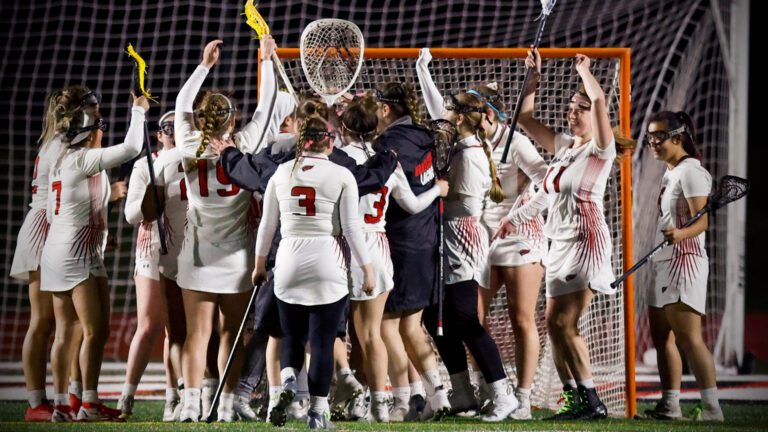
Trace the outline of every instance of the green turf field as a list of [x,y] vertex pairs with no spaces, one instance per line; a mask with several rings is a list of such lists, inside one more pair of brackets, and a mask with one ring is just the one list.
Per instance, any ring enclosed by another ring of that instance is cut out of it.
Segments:
[[[472,431],[516,430],[532,431],[571,430],[650,431],[658,432],[667,431],[697,431],[702,430],[725,431],[749,431],[756,432],[768,430],[768,405],[743,405],[722,405],[727,420],[725,424],[697,423],[684,421],[670,422],[639,420],[614,419],[597,422],[577,422],[509,421],[498,424],[490,424],[471,419],[453,418],[437,423],[374,424],[360,423],[336,423],[337,430],[359,430],[370,431],[377,430],[407,431],[428,430],[451,431],[457,430]],[[141,402],[136,403],[136,413],[129,423],[71,424],[27,424],[21,421],[26,404],[22,402],[0,402],[0,431],[42,431],[53,430],[84,431],[175,431],[181,430],[214,431],[277,430],[270,425],[260,423],[202,424],[161,423],[155,420],[161,416],[163,401]],[[302,422],[289,422],[283,430],[308,430]],[[693,408],[693,404],[681,404],[685,414]],[[639,413],[652,406],[649,404],[639,404]],[[549,412],[540,411],[533,413],[537,417],[546,416]]]

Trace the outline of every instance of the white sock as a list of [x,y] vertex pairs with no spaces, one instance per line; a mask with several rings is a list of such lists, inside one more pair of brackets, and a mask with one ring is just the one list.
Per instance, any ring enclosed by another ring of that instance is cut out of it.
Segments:
[[580,380],[577,384],[586,388],[586,389],[590,389],[595,388],[595,384],[593,379],[591,378],[587,378],[589,379]]
[[503,378],[488,384],[495,399],[498,396],[509,396],[509,384],[507,378]]
[[572,379],[562,380],[562,382],[565,388],[565,386],[569,386],[573,389],[575,390],[577,388],[577,384],[575,380],[576,379],[570,378]]
[[372,401],[374,401],[379,405],[387,404],[386,403],[387,399],[387,395],[388,396],[386,391],[375,391],[371,393],[372,399]]
[[222,392],[220,396],[218,407],[218,412],[225,411],[232,411],[234,404],[234,393],[226,393]]
[[57,406],[63,405],[64,406],[68,406],[70,405],[68,392],[63,394],[55,394],[54,397],[54,405]]
[[485,381],[481,371],[477,370],[473,370],[470,375],[472,380],[476,385],[480,386],[481,384],[485,384]]
[[203,379],[202,389],[207,389],[215,391],[219,384],[219,379],[217,378],[207,378]]
[[295,396],[295,400],[304,400],[309,398],[308,380],[308,376],[306,368],[302,368],[299,372],[297,379],[297,391]]
[[394,407],[401,407],[408,408],[409,404],[409,400],[412,393],[411,391],[411,387],[407,387],[393,387],[392,391],[394,402]]
[[679,405],[680,392],[679,388],[675,390],[663,390],[662,395],[662,400],[668,403],[676,406]]
[[420,395],[425,398],[426,394],[422,380],[418,380],[410,383],[410,395],[414,396],[416,395]]
[[282,386],[277,385],[279,386],[269,386],[269,393],[270,399],[277,398],[280,394],[282,391]]
[[30,390],[26,393],[28,393],[28,400],[29,404],[32,409],[36,408],[41,405],[43,401],[46,397],[45,393],[45,389],[38,389],[36,390]]
[[126,383],[125,383],[123,388],[122,395],[125,396],[134,396],[136,392],[137,386]]
[[80,399],[82,399],[82,391],[83,393],[82,383],[79,381],[70,381],[68,389],[68,392],[75,395],[76,396]]
[[468,370],[454,374],[450,375],[450,380],[454,393],[459,392],[466,395],[472,393],[472,389]]
[[442,386],[442,382],[439,371],[437,369],[433,369],[424,372],[421,376],[422,376],[422,380],[425,385],[426,394],[430,397],[434,394],[437,387]]
[[82,402],[85,403],[99,403],[98,392],[95,390],[84,390],[82,393]]
[[721,410],[719,403],[717,387],[710,388],[701,390],[701,398],[704,409],[708,411],[713,411],[717,412]]
[[185,403],[184,408],[192,408],[194,411],[199,412],[200,408],[201,392],[201,388],[185,388],[184,392],[185,396]]
[[523,402],[524,401],[528,401],[530,400],[531,390],[530,388],[523,388],[519,387],[515,390],[515,394],[519,401]]
[[324,413],[329,411],[328,398],[326,397],[314,396],[310,396],[310,410],[314,412],[322,415]]
[[296,369],[289,367],[285,367],[287,368],[283,368],[280,372],[280,375],[281,383],[284,383],[291,379],[296,380],[296,377],[297,373]]
[[337,378],[341,380],[346,384],[356,389],[363,387],[356,378],[352,370],[348,368],[341,368],[338,373]]
[[178,400],[179,398],[179,394],[177,389],[175,388],[166,388],[166,401],[171,401]]

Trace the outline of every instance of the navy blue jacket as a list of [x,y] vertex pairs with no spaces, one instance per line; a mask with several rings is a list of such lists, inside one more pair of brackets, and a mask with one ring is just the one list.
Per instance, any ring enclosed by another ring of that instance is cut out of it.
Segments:
[[[398,124],[388,128],[377,139],[375,145],[377,149],[395,151],[414,194],[419,195],[431,189],[435,183],[435,170],[433,165],[434,149],[434,138],[429,130],[418,125]],[[386,231],[388,239],[392,248],[415,250],[433,248],[437,245],[437,231],[438,207],[436,201],[420,213],[412,215],[404,210],[394,200],[390,204],[386,216]]]

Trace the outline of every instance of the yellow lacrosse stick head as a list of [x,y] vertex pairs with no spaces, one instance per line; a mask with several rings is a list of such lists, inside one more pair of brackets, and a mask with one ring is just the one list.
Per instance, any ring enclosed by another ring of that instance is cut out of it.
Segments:
[[246,0],[243,14],[246,16],[246,22],[257,34],[257,39],[262,39],[266,35],[270,34],[269,26],[259,12],[254,4],[254,0]]
[[139,80],[139,85],[142,95],[146,97],[147,99],[156,103],[160,102],[153,96],[151,94],[149,90],[145,88],[145,78],[146,74],[147,66],[145,61],[133,47],[132,44],[129,43],[126,51],[129,56],[133,58],[136,64],[138,70]]

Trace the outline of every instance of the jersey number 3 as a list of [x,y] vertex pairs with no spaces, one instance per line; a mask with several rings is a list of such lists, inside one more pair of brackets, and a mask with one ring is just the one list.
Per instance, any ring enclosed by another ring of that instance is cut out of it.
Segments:
[[386,203],[387,196],[389,188],[385,186],[375,193],[379,193],[381,196],[379,200],[373,203],[373,206],[376,212],[376,215],[366,214],[364,215],[364,219],[365,223],[370,224],[375,224],[381,221]]
[[301,197],[303,198],[298,200],[298,205],[305,208],[306,211],[305,216],[315,216],[316,214],[315,199],[316,193],[314,188],[310,187],[296,186],[291,189],[291,196]]

